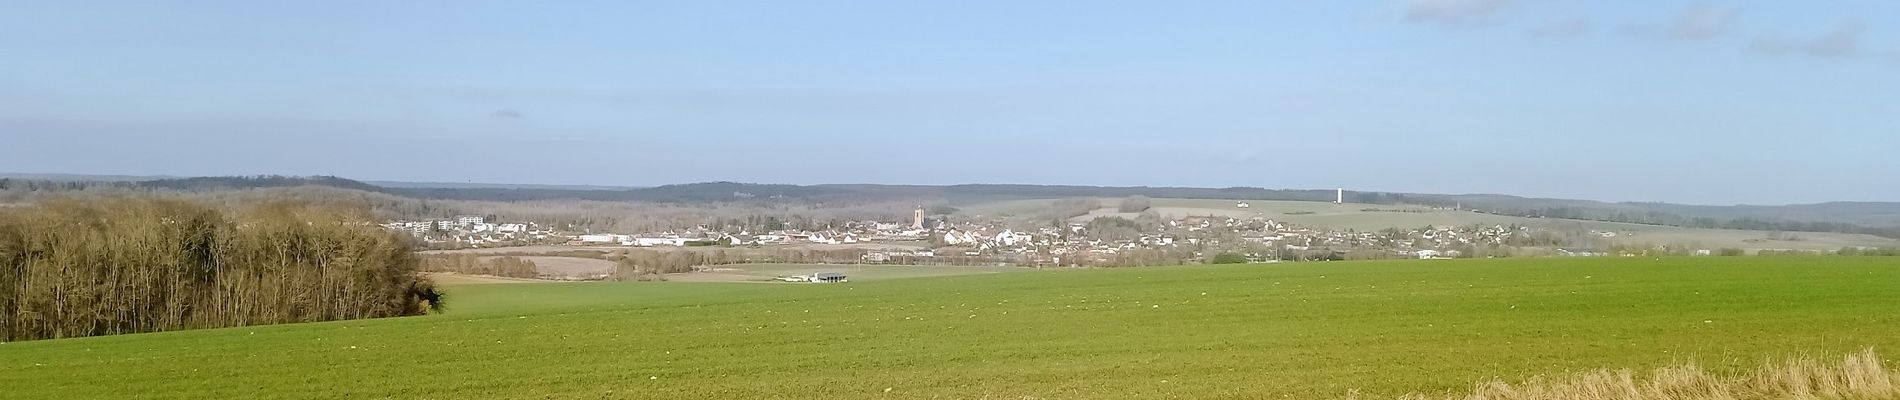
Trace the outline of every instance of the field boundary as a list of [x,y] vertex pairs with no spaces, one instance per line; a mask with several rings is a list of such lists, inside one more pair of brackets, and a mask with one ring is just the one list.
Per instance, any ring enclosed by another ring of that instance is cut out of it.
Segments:
[[[1414,394],[1403,396],[1399,400],[1692,400],[1815,399],[1870,400],[1900,398],[1900,373],[1883,365],[1880,357],[1871,347],[1832,363],[1812,357],[1794,357],[1779,363],[1769,363],[1740,376],[1722,376],[1713,374],[1694,364],[1682,364],[1658,368],[1642,376],[1629,369],[1611,370],[1604,369],[1555,378],[1535,377],[1516,385],[1497,380],[1478,384],[1468,394]],[[1349,394],[1346,399],[1358,399],[1357,394]]]

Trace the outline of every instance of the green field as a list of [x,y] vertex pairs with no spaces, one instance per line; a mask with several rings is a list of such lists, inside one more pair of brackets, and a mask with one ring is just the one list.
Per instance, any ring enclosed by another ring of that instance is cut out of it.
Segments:
[[0,344],[0,398],[1299,398],[1336,398],[1355,388],[1371,399],[1409,392],[1455,389],[1492,377],[1508,380],[1604,367],[1645,368],[1687,361],[1720,370],[1750,369],[1764,360],[1797,354],[1840,354],[1870,346],[1895,354],[1900,341],[1900,259],[1841,257],[1666,258],[1662,259],[1542,259],[1358,262],[1042,271],[808,285],[693,283],[592,283],[455,286],[449,311],[432,316],[132,335]]
[[825,265],[803,264],[734,264],[706,267],[708,271],[700,272],[667,274],[667,280],[675,282],[773,282],[776,277],[814,274],[820,272],[833,272],[846,274],[850,281],[872,281],[890,279],[954,276],[1028,271],[1032,269],[1011,267],[931,266],[887,265]]

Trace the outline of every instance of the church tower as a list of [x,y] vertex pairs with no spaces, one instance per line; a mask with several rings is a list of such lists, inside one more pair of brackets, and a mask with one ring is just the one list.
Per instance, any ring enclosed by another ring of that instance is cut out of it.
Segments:
[[913,223],[911,227],[913,229],[924,229],[925,209],[920,205],[913,211]]

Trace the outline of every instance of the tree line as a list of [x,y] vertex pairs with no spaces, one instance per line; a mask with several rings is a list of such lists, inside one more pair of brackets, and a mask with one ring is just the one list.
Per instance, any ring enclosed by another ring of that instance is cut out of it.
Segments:
[[421,269],[428,272],[449,272],[462,274],[520,278],[538,278],[540,274],[534,261],[514,256],[485,256],[473,254],[432,254],[422,256]]
[[417,274],[418,262],[407,239],[379,228],[365,209],[285,201],[264,202],[240,212],[225,212],[205,203],[147,196],[52,199],[29,205],[0,207],[0,341],[13,341],[283,323],[417,315],[443,304],[432,283]]
[[1067,226],[1067,221],[1072,218],[1089,214],[1095,210],[1101,208],[1100,200],[1095,198],[1065,198],[1053,202],[1043,218],[1050,221],[1055,226]]

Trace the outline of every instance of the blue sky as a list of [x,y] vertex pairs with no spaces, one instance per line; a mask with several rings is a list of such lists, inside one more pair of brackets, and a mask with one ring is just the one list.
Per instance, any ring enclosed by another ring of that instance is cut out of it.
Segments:
[[928,2],[861,1],[645,2],[326,1],[0,2],[0,171],[162,175],[321,174],[378,180],[643,185],[721,180],[774,183],[1009,183],[1354,189],[1442,193],[1492,193],[1610,200],[1772,204],[1842,200],[1900,201],[1900,2],[1458,0],[1227,2],[1008,1]]

